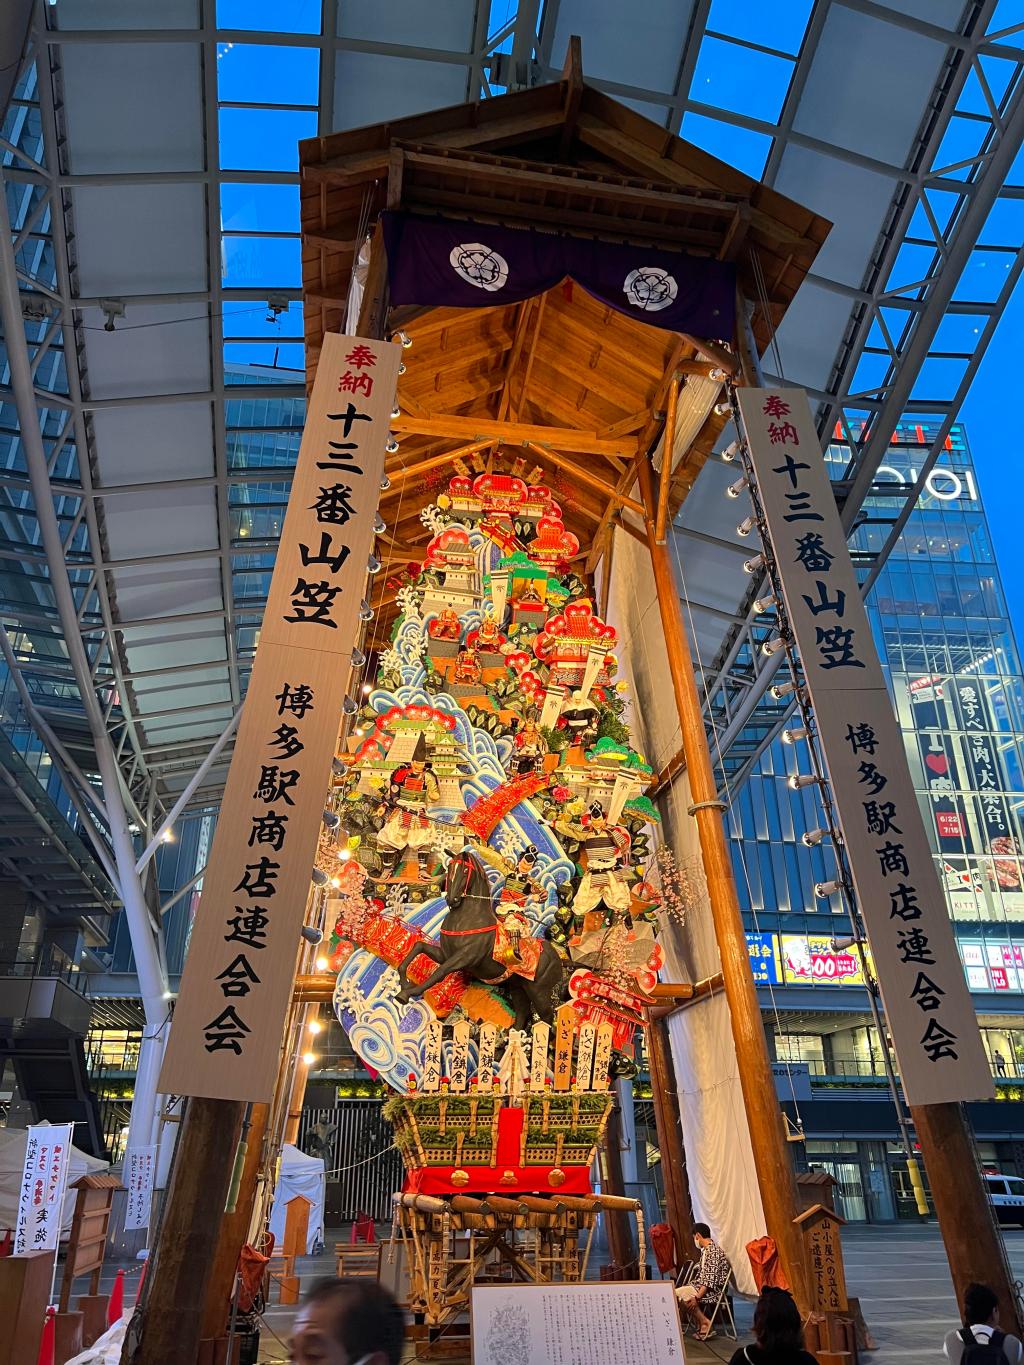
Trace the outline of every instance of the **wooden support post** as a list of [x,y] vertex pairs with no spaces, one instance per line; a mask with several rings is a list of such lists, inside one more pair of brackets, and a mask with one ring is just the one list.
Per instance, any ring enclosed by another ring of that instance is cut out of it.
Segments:
[[207,1281],[215,1253],[245,1107],[244,1102],[193,1097],[189,1100],[179,1136],[152,1272],[147,1276],[138,1343],[133,1350],[129,1331],[122,1365],[164,1365],[171,1360],[196,1360],[199,1347]]
[[[602,1150],[605,1178],[602,1182],[602,1194],[625,1197],[621,1150],[621,1121],[617,1104],[610,1113],[602,1139]],[[619,1268],[632,1278],[637,1259],[637,1253],[631,1232],[628,1212],[623,1208],[608,1207],[604,1212],[610,1255]],[[636,1278],[640,1274],[637,1267]]]
[[248,1237],[270,1108],[268,1104],[255,1104],[252,1110],[248,1131],[245,1135],[246,1149],[234,1211],[225,1212],[221,1220],[214,1260],[206,1284],[201,1333],[204,1338],[214,1338],[225,1331],[229,1321],[231,1300],[235,1276],[241,1250]]
[[665,1193],[667,1219],[673,1231],[676,1249],[677,1265],[686,1260],[693,1245],[693,1220],[686,1171],[677,1085],[671,1059],[666,1020],[650,1018],[645,1034],[657,1133],[661,1157],[660,1166]]
[[657,542],[655,521],[656,505],[650,464],[642,460],[638,470],[640,486],[647,509],[647,535],[672,684],[678,712],[700,846],[717,941],[759,1187],[768,1232],[776,1242],[785,1273],[802,1310],[808,1302],[806,1270],[801,1241],[793,1220],[798,1211],[797,1193],[751,968],[722,814],[723,807],[718,798],[680,600],[666,544]]
[[666,538],[669,498],[673,468],[676,419],[679,390],[679,380],[677,375],[673,375],[669,387],[663,441],[662,465],[659,477],[655,531],[655,539],[662,544]]
[[910,1107],[921,1150],[958,1301],[961,1305],[965,1288],[973,1281],[989,1285],[999,1298],[1001,1330],[1019,1337],[1021,1330],[1020,1312],[1003,1243],[981,1176],[964,1106],[953,1103]]

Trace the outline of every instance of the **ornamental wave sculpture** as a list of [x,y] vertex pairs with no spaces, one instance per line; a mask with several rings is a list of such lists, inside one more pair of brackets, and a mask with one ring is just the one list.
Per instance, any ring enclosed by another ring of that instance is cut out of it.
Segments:
[[[658,814],[645,794],[653,771],[630,743],[624,684],[616,681],[615,630],[600,619],[570,561],[577,548],[549,491],[494,472],[473,481],[458,475],[423,518],[434,531],[419,578],[403,590],[398,619],[336,774],[320,865],[330,873],[328,962],[337,973],[335,1007],[355,1049],[395,1092],[387,1107],[407,1168],[406,1188],[395,1205],[402,1235],[427,1236],[432,1206],[415,1202],[471,1195],[590,1199],[575,1215],[590,1227],[604,1197],[591,1195],[590,1168],[611,1108],[611,1081],[635,1073],[634,1048],[662,959],[657,937],[661,898],[648,829]],[[578,1227],[564,1227],[547,1212],[544,1236],[556,1239],[560,1278],[583,1274]],[[414,1294],[432,1321],[447,1312],[426,1280]]]

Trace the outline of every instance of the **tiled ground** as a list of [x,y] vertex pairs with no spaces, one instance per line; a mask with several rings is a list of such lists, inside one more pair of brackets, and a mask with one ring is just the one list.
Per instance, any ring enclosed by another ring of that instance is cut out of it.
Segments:
[[[940,1365],[943,1335],[957,1320],[951,1280],[936,1225],[920,1227],[901,1225],[845,1229],[844,1240],[847,1281],[851,1293],[858,1294],[879,1350],[864,1358],[869,1365]],[[268,1309],[259,1360],[267,1365],[281,1365],[289,1359],[286,1344],[294,1310],[274,1305]],[[687,1341],[687,1363],[728,1361],[736,1345],[719,1337],[705,1346]],[[305,1285],[334,1271],[332,1255],[305,1259],[298,1264]],[[1015,1276],[1024,1279],[1024,1231],[1006,1230],[1006,1243]],[[742,1340],[750,1321],[751,1307],[741,1302],[736,1305]],[[135,1266],[127,1267],[129,1282],[126,1298],[130,1303],[138,1277]],[[102,1291],[109,1291],[114,1266],[104,1272]],[[328,1232],[328,1245],[332,1247],[338,1236]],[[411,1349],[408,1360],[417,1359]]]

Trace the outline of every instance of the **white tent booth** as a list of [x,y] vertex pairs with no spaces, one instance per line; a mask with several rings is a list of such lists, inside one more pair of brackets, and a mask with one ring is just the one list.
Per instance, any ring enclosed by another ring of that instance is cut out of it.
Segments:
[[323,1159],[307,1155],[291,1144],[285,1144],[282,1150],[269,1227],[275,1239],[275,1249],[279,1250],[282,1246],[285,1232],[286,1206],[297,1195],[304,1196],[311,1203],[307,1237],[306,1254],[313,1254],[324,1244],[325,1234],[324,1222],[326,1183],[325,1165]]
[[[27,1129],[0,1129],[0,1231],[15,1228],[27,1141]],[[72,1187],[82,1176],[106,1173],[110,1168],[110,1163],[90,1155],[72,1146],[68,1176],[68,1185],[62,1212],[62,1240],[69,1235],[77,1193]]]

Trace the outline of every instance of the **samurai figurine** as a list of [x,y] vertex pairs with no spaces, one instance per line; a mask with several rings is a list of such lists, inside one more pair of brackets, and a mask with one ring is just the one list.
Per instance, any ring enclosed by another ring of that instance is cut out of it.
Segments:
[[559,726],[569,732],[570,744],[585,747],[593,743],[597,737],[600,720],[600,713],[596,705],[588,700],[581,691],[575,691],[563,709],[559,721]]
[[524,720],[513,739],[513,768],[516,776],[523,776],[535,770],[548,750],[548,745],[535,718],[531,716]]
[[393,877],[405,849],[416,849],[418,864],[418,876],[420,881],[429,879],[430,850],[434,840],[432,824],[427,812],[429,807],[439,801],[439,785],[427,762],[426,737],[420,733],[411,760],[391,773],[388,791],[379,808],[378,815],[385,815],[385,822],[377,837],[385,877]]
[[631,893],[621,867],[628,856],[631,840],[625,827],[608,825],[603,805],[594,801],[583,819],[580,835],[581,862],[584,872],[572,906],[575,915],[579,921],[589,912],[603,904],[605,908],[604,926],[612,928],[617,913],[623,914],[626,929],[632,929],[633,923],[630,913]]
[[438,617],[431,621],[428,627],[428,633],[432,638],[453,641],[459,641],[461,633],[461,624],[458,616],[452,607],[445,607],[440,613]]

